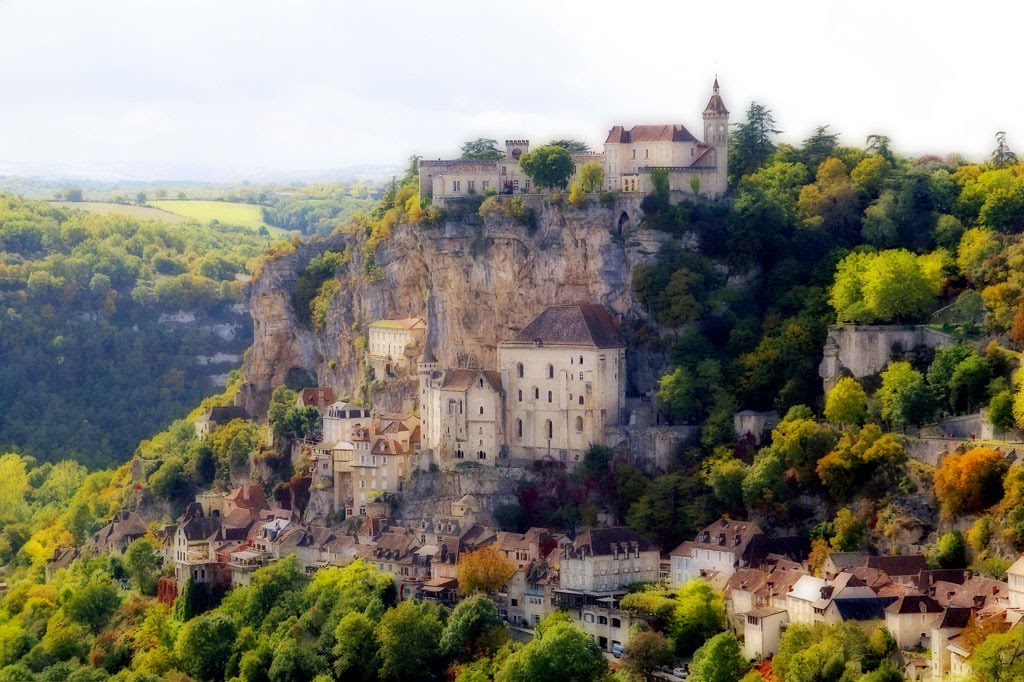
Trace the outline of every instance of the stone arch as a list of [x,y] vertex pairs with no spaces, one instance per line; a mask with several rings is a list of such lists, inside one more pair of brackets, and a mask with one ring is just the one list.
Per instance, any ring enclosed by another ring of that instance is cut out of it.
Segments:
[[617,223],[617,234],[621,235],[625,229],[631,225],[631,219],[628,213],[624,209],[621,213]]

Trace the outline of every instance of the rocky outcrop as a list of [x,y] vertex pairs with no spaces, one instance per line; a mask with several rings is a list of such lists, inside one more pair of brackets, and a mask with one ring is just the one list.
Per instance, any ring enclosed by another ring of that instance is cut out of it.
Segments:
[[[288,381],[314,381],[334,387],[337,395],[353,397],[367,382],[361,339],[369,323],[379,319],[427,315],[428,298],[432,308],[430,336],[441,364],[451,366],[472,360],[485,367],[495,366],[497,344],[511,337],[547,305],[582,301],[604,303],[628,321],[645,317],[632,292],[631,273],[637,263],[651,261],[668,235],[640,230],[621,232],[620,210],[593,206],[582,209],[545,204],[539,209],[537,227],[532,229],[507,219],[488,218],[485,222],[474,213],[436,225],[400,223],[367,263],[363,250],[364,235],[339,235],[300,246],[297,250],[268,262],[249,286],[247,302],[254,320],[254,342],[244,362],[246,382],[241,395],[249,412],[262,414],[273,386]],[[320,252],[348,249],[352,259],[339,275],[341,288],[330,304],[324,330],[316,331],[299,325],[290,299],[301,269]],[[647,394],[659,377],[666,360],[662,354],[629,344],[630,394]]]

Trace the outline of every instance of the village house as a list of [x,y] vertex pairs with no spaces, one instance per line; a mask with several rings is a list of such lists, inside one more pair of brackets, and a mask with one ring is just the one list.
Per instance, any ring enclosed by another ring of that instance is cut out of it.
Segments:
[[296,407],[303,408],[315,408],[322,416],[327,407],[335,402],[335,398],[333,389],[329,387],[308,387],[300,390],[296,399]]
[[195,426],[197,437],[202,440],[209,438],[212,433],[217,427],[236,419],[248,420],[248,416],[243,406],[216,406],[206,408],[203,412],[201,416],[196,419]]
[[422,343],[426,333],[426,321],[418,316],[409,318],[380,320],[371,323],[368,327],[366,340],[367,362],[373,370],[376,378],[381,379],[396,376],[410,369],[417,352]]
[[719,571],[730,577],[738,568],[757,566],[767,555],[770,545],[769,539],[755,523],[722,518],[699,532],[695,540],[682,543],[671,552],[671,571],[670,582],[674,585],[683,585],[712,571]]
[[339,441],[351,441],[353,434],[357,428],[369,424],[371,417],[371,410],[343,401],[338,401],[329,405],[323,414],[322,429],[322,439],[325,444],[332,446]]
[[1007,584],[1009,607],[1015,609],[1024,609],[1024,554],[1007,569]]
[[922,571],[928,570],[927,558],[923,555],[890,555],[886,556],[868,556],[865,566],[883,571],[896,583],[904,585],[913,585]]
[[67,567],[76,559],[80,556],[79,550],[74,547],[59,547],[54,550],[53,555],[46,562],[44,566],[44,576],[46,582],[50,582],[53,578],[57,571]]
[[114,554],[122,554],[133,541],[146,535],[148,531],[146,524],[138,513],[123,509],[114,514],[111,520],[92,536],[90,544],[97,553]]
[[898,648],[903,650],[930,645],[929,639],[933,630],[942,620],[944,609],[936,600],[926,595],[908,595],[900,597],[885,609],[885,621],[886,627],[896,641]]

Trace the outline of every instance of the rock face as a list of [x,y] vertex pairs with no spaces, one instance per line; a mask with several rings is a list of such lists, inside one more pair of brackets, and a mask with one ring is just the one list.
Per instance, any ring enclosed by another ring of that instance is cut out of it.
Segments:
[[[254,322],[254,341],[244,363],[246,383],[241,394],[251,414],[263,413],[273,386],[286,382],[314,381],[334,387],[337,395],[353,397],[367,382],[362,341],[369,323],[381,319],[416,316],[428,318],[430,337],[442,367],[474,360],[482,367],[494,367],[497,344],[510,338],[549,304],[579,302],[603,303],[625,318],[631,396],[649,393],[666,363],[664,356],[630,344],[629,321],[646,317],[632,294],[631,275],[636,264],[651,261],[668,235],[631,229],[624,208],[636,214],[633,206],[574,208],[539,204],[537,227],[532,229],[503,218],[481,219],[474,213],[437,224],[396,225],[389,239],[375,250],[369,265],[363,247],[365,236],[342,234],[300,246],[296,251],[268,262],[249,287],[247,303]],[[315,331],[299,324],[290,299],[301,269],[314,257],[325,250],[341,251],[348,248],[352,260],[337,275],[342,286],[330,303],[323,331]],[[397,404],[377,404],[380,409],[401,409]],[[416,392],[412,375],[405,388]]]

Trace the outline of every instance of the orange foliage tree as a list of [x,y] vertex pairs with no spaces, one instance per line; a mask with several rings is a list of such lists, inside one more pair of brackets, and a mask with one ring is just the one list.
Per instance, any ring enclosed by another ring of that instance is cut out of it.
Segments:
[[464,593],[481,592],[489,593],[497,590],[505,584],[516,571],[516,566],[491,545],[460,556],[457,566],[457,576],[460,590]]
[[1003,492],[1003,479],[1007,470],[1007,465],[998,451],[987,447],[977,447],[962,454],[954,453],[946,456],[942,461],[934,476],[934,492],[943,512],[948,517],[983,510],[999,501]]

